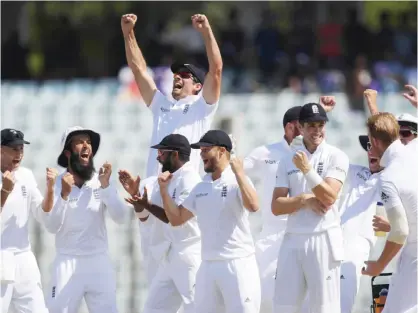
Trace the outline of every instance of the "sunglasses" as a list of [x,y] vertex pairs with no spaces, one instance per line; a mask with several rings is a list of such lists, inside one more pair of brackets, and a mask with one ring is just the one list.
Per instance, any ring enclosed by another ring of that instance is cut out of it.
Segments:
[[409,136],[417,135],[417,132],[416,132],[412,130],[400,130],[399,133],[401,137],[406,138],[411,137]]
[[184,79],[193,78],[193,75],[189,72],[178,72],[173,75],[177,75]]
[[367,151],[370,151],[372,147],[371,143],[369,142],[367,142],[366,147]]

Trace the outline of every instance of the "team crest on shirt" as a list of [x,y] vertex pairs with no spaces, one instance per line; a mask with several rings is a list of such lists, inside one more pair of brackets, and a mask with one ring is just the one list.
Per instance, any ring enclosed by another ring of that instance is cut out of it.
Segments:
[[185,114],[189,111],[190,105],[191,104],[186,104],[183,110],[183,114]]
[[221,195],[221,197],[227,197],[227,187],[225,184],[222,188]]
[[95,200],[99,200],[100,198],[99,188],[95,188],[97,189],[93,189],[93,195]]
[[25,197],[27,196],[27,193],[26,186],[21,186],[22,196]]
[[318,175],[322,175],[323,171],[323,162],[319,162],[317,169],[317,171]]

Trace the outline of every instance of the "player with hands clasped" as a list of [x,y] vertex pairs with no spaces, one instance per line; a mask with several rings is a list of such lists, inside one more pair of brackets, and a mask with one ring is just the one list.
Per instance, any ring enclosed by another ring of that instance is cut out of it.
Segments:
[[[210,127],[217,109],[220,96],[223,61],[218,46],[207,17],[202,14],[196,14],[191,17],[192,25],[201,35],[205,44],[209,66],[208,73],[202,68],[188,62],[184,63],[176,62],[170,66],[173,73],[173,82],[172,97],[174,101],[161,93],[147,70],[146,62],[135,38],[134,27],[137,21],[137,16],[133,14],[126,14],[121,17],[121,25],[124,38],[127,62],[132,71],[145,103],[151,110],[154,122],[151,143],[156,145],[166,136],[173,133],[178,133],[183,135],[191,142],[197,141]],[[155,150],[151,149],[149,154],[146,177],[160,174],[159,164],[156,160],[157,155]],[[197,152],[192,152],[190,162],[199,170],[200,159]]]
[[33,215],[37,221],[43,224],[47,214],[52,209],[53,195],[50,187],[56,176],[56,170],[50,169],[46,171],[47,190],[44,199],[38,188],[32,171],[21,166],[24,155],[24,145],[30,143],[24,139],[24,134],[17,129],[6,128],[1,131],[1,203],[0,224],[1,236],[0,253],[1,313],[8,313],[9,309],[18,312],[32,312],[47,313],[38,265],[35,257],[31,250],[29,238],[29,215]]
[[340,313],[340,265],[343,258],[343,244],[339,213],[336,203],[338,199],[340,190],[345,180],[349,164],[347,156],[341,151],[325,142],[325,124],[328,120],[326,112],[320,104],[308,103],[302,107],[299,117],[299,126],[303,135],[303,145],[294,153],[290,153],[281,159],[278,168],[276,186],[273,195],[271,207],[273,215],[289,214],[284,237],[278,258],[274,299],[274,313],[287,312],[299,312],[306,293],[309,294],[308,306],[312,312],[321,313]]
[[108,312],[117,313],[116,300],[116,288],[115,273],[108,254],[107,233],[104,214],[108,212],[112,220],[118,223],[124,223],[128,218],[128,207],[118,193],[114,185],[110,183],[112,169],[111,164],[106,162],[100,169],[99,174],[95,172],[93,160],[99,148],[100,142],[100,135],[94,131],[78,126],[68,128],[62,136],[61,145],[62,149],[58,158],[58,165],[67,169],[64,173],[57,177],[54,188],[54,205],[46,221],[46,229],[55,235],[56,256],[52,266],[50,288],[47,293],[48,297],[47,304],[50,313],[77,313],[83,297],[90,313]]
[[380,158],[380,166],[385,168],[380,175],[380,197],[384,205],[390,225],[390,229],[384,249],[376,261],[367,261],[362,274],[373,276],[379,275],[396,255],[400,253],[397,268],[391,279],[390,291],[384,309],[384,313],[416,312],[418,308],[417,299],[417,214],[418,166],[416,155],[408,152],[407,146],[403,145],[399,139],[399,123],[391,113],[380,113],[369,118],[367,122],[367,126],[371,151]]
[[164,176],[159,178],[161,196],[164,204],[164,208],[170,218],[170,223],[174,226],[182,225],[196,215],[201,235],[202,247],[201,251],[202,263],[197,274],[195,293],[195,312],[204,313],[219,312],[219,307],[224,305],[226,312],[243,313],[258,313],[260,309],[260,289],[258,269],[254,253],[254,245],[248,219],[248,213],[258,211],[258,200],[256,192],[251,182],[245,174],[242,161],[238,158],[231,158],[232,143],[230,138],[225,132],[217,130],[210,130],[197,143],[190,145],[194,149],[199,149],[206,174],[201,182],[196,185],[185,200],[180,204],[173,201],[172,196],[166,186],[168,177]]

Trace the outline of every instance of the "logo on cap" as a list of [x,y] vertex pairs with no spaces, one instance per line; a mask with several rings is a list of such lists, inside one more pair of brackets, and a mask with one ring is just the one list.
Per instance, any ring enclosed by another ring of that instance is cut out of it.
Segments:
[[317,105],[312,105],[312,112],[315,114],[319,114],[319,110]]

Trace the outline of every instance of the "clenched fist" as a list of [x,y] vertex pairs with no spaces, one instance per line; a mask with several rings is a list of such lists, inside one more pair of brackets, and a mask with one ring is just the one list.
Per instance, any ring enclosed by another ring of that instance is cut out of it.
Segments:
[[58,175],[58,171],[54,168],[46,168],[46,177],[47,187],[50,191],[51,190],[53,189],[55,184],[56,178]]
[[209,22],[206,16],[202,14],[196,14],[191,17],[193,27],[200,32],[207,30],[210,28]]
[[137,20],[137,16],[134,14],[126,14],[122,16],[121,21],[121,26],[123,34],[125,37],[128,36],[133,29],[135,25]]
[[100,169],[99,174],[99,180],[103,189],[107,188],[109,185],[110,177],[112,172],[112,168],[111,164],[106,161],[102,166]]
[[334,96],[321,96],[319,100],[320,105],[322,106],[327,113],[333,110],[336,104],[336,101]]
[[367,104],[368,107],[371,114],[374,115],[380,113],[378,112],[377,103],[377,91],[372,89],[366,89],[364,92],[364,96],[366,100]]
[[310,171],[311,167],[307,156],[305,152],[301,151],[297,151],[294,156],[292,160],[295,166],[304,174],[308,173]]
[[235,157],[233,158],[231,158],[230,163],[231,168],[233,172],[235,175],[240,174],[244,172],[243,160],[241,158]]
[[139,192],[140,181],[141,181],[140,177],[138,175],[135,179],[128,171],[124,170],[120,170],[118,174],[119,174],[119,180],[126,192],[127,192],[132,196],[137,195]]
[[411,104],[415,107],[417,107],[418,103],[418,89],[411,85],[406,85],[405,88],[406,88],[408,92],[404,93],[403,94],[403,95],[406,99],[410,101]]
[[68,197],[71,192],[73,186],[75,182],[74,181],[74,177],[73,175],[69,173],[65,173],[62,177],[61,181],[62,185],[61,190],[61,195],[64,200],[67,200]]
[[2,182],[2,188],[5,192],[9,193],[13,190],[15,182],[14,176],[10,171],[6,171],[3,173]]
[[165,172],[160,174],[158,178],[158,183],[160,187],[160,189],[167,188],[167,187],[171,180],[172,176],[172,175],[169,171],[165,171]]

